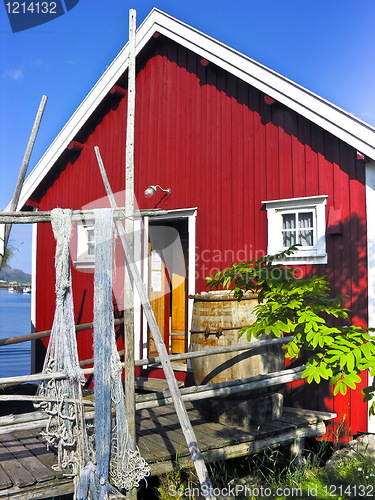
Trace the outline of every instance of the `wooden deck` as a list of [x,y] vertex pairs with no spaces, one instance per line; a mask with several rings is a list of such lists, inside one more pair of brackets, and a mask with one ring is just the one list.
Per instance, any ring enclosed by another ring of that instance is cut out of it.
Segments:
[[[251,429],[249,433],[237,428],[209,422],[195,409],[191,403],[187,403],[186,407],[202,452],[208,462],[243,456],[268,448],[290,443],[299,438],[324,436],[327,422],[332,418],[334,414],[284,408],[283,417],[266,425]],[[7,498],[22,500],[41,499],[73,492],[72,480],[51,468],[56,462],[56,454],[54,450],[47,450],[45,444],[37,434],[39,429],[17,430],[16,426],[12,426],[12,432],[0,434],[0,499]],[[169,406],[137,410],[137,427],[138,445],[142,455],[150,465],[153,475],[159,475],[171,469],[176,462],[183,466],[191,465],[190,457],[174,408]]]

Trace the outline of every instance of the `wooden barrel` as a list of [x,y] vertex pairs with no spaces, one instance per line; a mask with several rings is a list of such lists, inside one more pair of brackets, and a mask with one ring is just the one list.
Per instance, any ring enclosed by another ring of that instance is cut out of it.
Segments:
[[[255,321],[254,308],[258,303],[257,295],[248,294],[239,302],[227,291],[204,292],[194,295],[194,302],[191,332],[191,351],[197,351],[218,346],[227,346],[247,342],[246,337],[237,338],[241,327],[250,325]],[[284,356],[280,346],[269,344],[253,351],[245,351],[234,353],[220,354],[193,359],[192,364],[194,380],[197,385],[201,385],[238,379],[280,371],[284,368]],[[277,386],[267,389],[242,393],[237,396],[211,398],[197,404],[199,409],[215,420],[225,424],[246,427],[275,419],[281,417],[283,400],[282,387]],[[260,339],[253,339],[249,342],[254,345],[261,340],[269,338],[263,335]]]

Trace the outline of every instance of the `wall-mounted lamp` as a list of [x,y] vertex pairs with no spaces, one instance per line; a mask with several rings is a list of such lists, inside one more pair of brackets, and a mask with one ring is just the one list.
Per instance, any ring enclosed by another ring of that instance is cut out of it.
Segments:
[[168,189],[164,189],[159,185],[150,185],[144,192],[144,194],[146,198],[150,198],[156,193],[157,189],[158,188],[166,194],[163,196],[167,196],[171,194],[171,190],[169,187]]

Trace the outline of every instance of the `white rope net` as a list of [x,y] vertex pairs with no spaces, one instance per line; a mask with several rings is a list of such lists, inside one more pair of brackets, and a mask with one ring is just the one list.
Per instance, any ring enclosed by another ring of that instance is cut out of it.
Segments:
[[[110,477],[114,485],[121,489],[128,489],[138,485],[141,480],[150,474],[150,469],[133,442],[129,433],[126,416],[124,392],[122,382],[122,366],[117,350],[114,326],[112,291],[113,231],[113,209],[96,209],[95,214],[95,265],[94,288],[94,355],[95,377],[95,421],[96,475],[99,479],[100,487],[103,491],[108,491],[108,482]],[[111,410],[115,414],[111,419]]]
[[52,400],[40,404],[49,416],[47,427],[43,433],[48,443],[55,446],[58,450],[58,468],[68,475],[76,476],[86,461],[91,459],[91,451],[86,430],[82,400],[81,384],[86,381],[80,368],[77,351],[70,269],[69,245],[71,234],[71,210],[54,209],[51,213],[53,231],[56,241],[55,265],[56,271],[56,282],[55,286],[56,300],[55,314],[50,338],[44,363],[43,373],[47,374],[60,372],[66,374],[67,378],[62,380],[51,379],[40,384],[38,394]]
[[128,429],[122,380],[122,368],[116,345],[113,314],[112,291],[113,232],[113,211],[109,209],[95,209],[95,264],[94,287],[94,355],[95,377],[95,402],[94,435],[89,438],[84,413],[81,386],[85,379],[79,365],[75,330],[69,256],[69,245],[71,234],[71,210],[54,209],[51,213],[53,230],[56,241],[56,308],[53,326],[43,369],[44,374],[60,372],[67,374],[67,379],[45,381],[40,384],[39,394],[49,400],[41,404],[49,416],[49,422],[44,432],[47,442],[58,448],[58,466],[64,473],[75,477],[76,500],[101,500],[116,492],[110,481],[119,489],[128,489],[139,486],[140,481],[150,474],[150,469],[132,440]]

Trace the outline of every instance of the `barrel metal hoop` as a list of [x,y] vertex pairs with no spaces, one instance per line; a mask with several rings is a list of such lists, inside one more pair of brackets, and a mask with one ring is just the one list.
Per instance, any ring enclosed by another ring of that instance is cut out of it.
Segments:
[[244,325],[242,326],[221,327],[215,328],[211,328],[211,330],[208,326],[205,330],[190,330],[191,335],[192,334],[205,334],[206,339],[210,334],[216,334],[217,338],[224,334],[222,333],[225,331],[238,330],[242,328],[246,328],[250,326],[251,325]]
[[248,295],[240,299],[233,296],[234,297],[226,298],[222,298],[206,297],[208,298],[201,297],[194,295],[188,295],[189,298],[195,300],[195,302],[231,302],[235,301],[240,302],[247,300],[253,300],[259,296],[255,294],[254,294],[250,296]]

